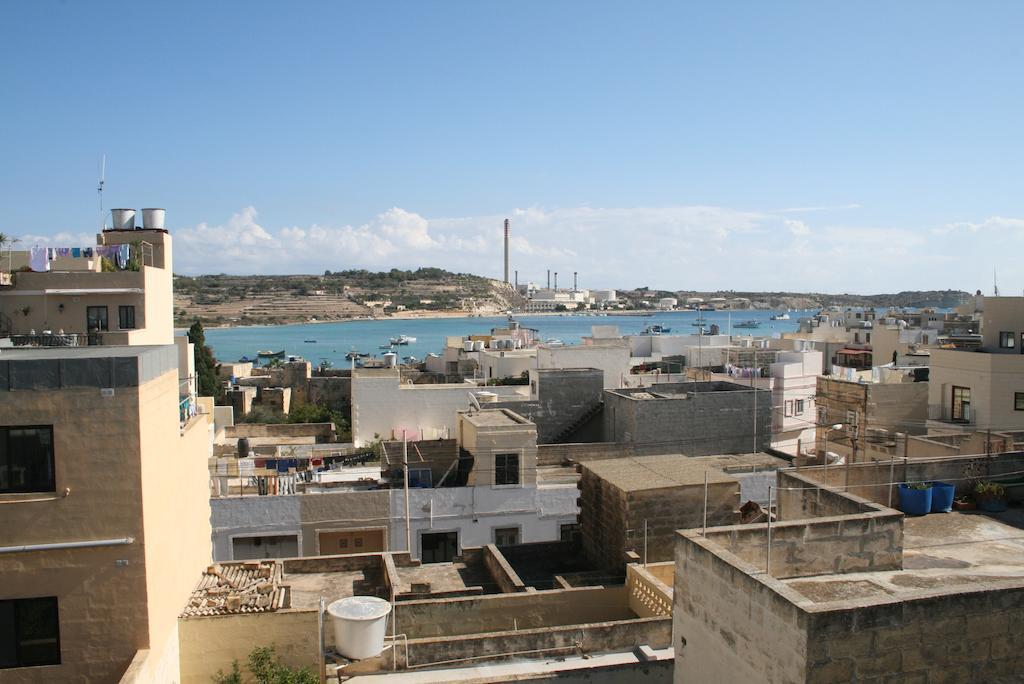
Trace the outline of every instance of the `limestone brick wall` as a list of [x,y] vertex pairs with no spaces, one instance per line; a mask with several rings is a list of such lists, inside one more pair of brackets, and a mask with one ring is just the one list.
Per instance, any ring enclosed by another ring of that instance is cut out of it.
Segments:
[[976,682],[1017,681],[1021,675],[1021,649],[1024,632],[1024,585],[1012,588],[980,590],[815,613],[810,615],[807,684],[823,684],[841,681],[868,681],[884,675],[887,681],[918,682]]
[[[623,546],[624,551],[632,551],[644,558],[644,532],[646,523],[647,562],[671,561],[674,551],[675,530],[701,528],[704,518],[704,486],[702,484],[632,492],[627,495],[627,533]],[[709,483],[707,505],[707,527],[736,524],[739,520],[740,486],[738,482]],[[614,540],[604,540],[609,544]]]
[[[890,511],[867,513],[857,516],[843,516],[772,524],[771,575],[777,579],[830,573],[894,570],[902,569],[903,526],[901,513]],[[741,559],[763,570],[767,560],[767,528],[764,523],[708,529],[707,539]]]
[[398,625],[412,639],[416,639],[521,629],[528,629],[622,620],[637,617],[629,608],[625,585],[608,587],[591,587],[452,598],[444,601],[432,600],[401,601],[396,606]]
[[731,555],[711,552],[709,542],[700,538],[698,532],[687,533],[677,542],[673,599],[673,646],[675,650],[675,683],[680,684],[699,682],[756,682],[770,684],[790,684],[805,681],[807,653],[806,615],[785,597],[799,597],[779,581],[759,574],[757,568]]

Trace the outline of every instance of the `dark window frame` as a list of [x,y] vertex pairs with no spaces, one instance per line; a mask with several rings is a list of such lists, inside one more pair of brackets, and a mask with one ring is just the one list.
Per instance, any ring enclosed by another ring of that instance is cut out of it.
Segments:
[[[955,422],[962,422],[966,423],[970,421],[971,391],[971,387],[952,386],[951,395],[951,420]],[[967,407],[967,416],[964,415],[964,403]],[[966,401],[963,400],[966,396]]]
[[[493,534],[494,544],[497,546],[501,546],[516,545],[521,543],[521,536],[522,532],[520,527],[517,526],[513,527],[497,527],[493,528]],[[505,536],[509,534],[511,532],[514,539],[511,543],[507,542],[503,542],[499,540],[499,535]]]
[[[58,597],[54,596],[35,597],[0,600],[0,616],[7,614],[6,605],[10,604],[10,619],[11,635],[14,640],[12,647],[14,659],[11,663],[0,661],[0,670],[56,665],[61,665],[60,616]],[[41,637],[37,635],[35,639],[31,639],[21,633],[24,631],[20,623],[24,620],[24,615],[18,610],[24,608],[27,603],[47,602],[51,605],[47,608],[52,608],[54,621],[52,625],[52,635]],[[41,659],[38,656],[34,658],[26,656],[26,642],[34,642],[37,647],[40,642],[53,642],[55,650],[50,658]]]
[[1012,331],[999,331],[999,349],[1014,349],[1016,346],[1016,334]]
[[[87,324],[87,332],[91,333],[98,332],[105,332],[109,331],[109,307],[105,305],[86,306]],[[102,317],[97,317],[97,322],[102,318],[102,327],[98,324],[93,328],[93,320],[92,311],[99,312],[101,309],[103,313]]]
[[135,305],[118,305],[118,321],[120,330],[132,330],[137,329]]
[[1024,411],[1024,392],[1014,392],[1014,410],[1019,411]]
[[[56,492],[55,450],[54,441],[54,431],[52,425],[8,425],[0,427],[0,465],[6,468],[8,475],[8,486],[0,485],[0,494],[14,494],[52,492]],[[35,484],[19,487],[10,486],[11,456],[14,450],[11,443],[11,430],[49,430],[49,444],[48,461],[49,478],[41,488]]]
[[495,486],[517,486],[522,484],[520,469],[520,454],[516,453],[503,453],[494,455],[494,482]]

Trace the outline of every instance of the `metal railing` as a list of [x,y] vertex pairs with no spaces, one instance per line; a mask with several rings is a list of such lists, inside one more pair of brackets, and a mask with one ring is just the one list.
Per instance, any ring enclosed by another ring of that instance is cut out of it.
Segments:
[[102,333],[95,332],[91,333],[54,333],[10,335],[13,346],[18,347],[64,347],[97,346],[103,344]]

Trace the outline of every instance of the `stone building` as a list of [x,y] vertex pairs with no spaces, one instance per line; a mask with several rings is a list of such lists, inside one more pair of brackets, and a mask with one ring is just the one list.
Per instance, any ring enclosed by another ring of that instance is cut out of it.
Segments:
[[619,443],[636,447],[659,446],[662,453],[681,453],[691,456],[759,452],[769,448],[772,436],[772,395],[770,391],[724,381],[661,383],[655,387],[605,390],[603,416],[605,441]]
[[715,456],[691,458],[677,454],[665,455],[617,458],[583,462],[578,467],[580,474],[580,517],[583,552],[592,564],[613,573],[623,573],[629,558],[657,562],[671,559],[675,530],[699,527],[705,524],[705,477],[707,484],[707,526],[738,523],[740,506],[745,500],[765,498],[757,485],[784,462],[763,454],[736,456]]

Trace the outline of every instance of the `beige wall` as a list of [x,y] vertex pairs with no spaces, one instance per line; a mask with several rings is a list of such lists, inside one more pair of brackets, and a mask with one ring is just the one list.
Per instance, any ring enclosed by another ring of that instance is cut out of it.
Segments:
[[292,667],[307,667],[315,673],[318,669],[317,614],[315,610],[288,610],[279,612],[179,619],[181,684],[208,684],[219,670],[227,673],[231,671],[232,661],[238,660],[243,673],[247,673],[246,660],[249,653],[256,647],[273,645],[282,662]]
[[1014,406],[1014,392],[1024,392],[1024,355],[991,354],[952,350],[931,350],[929,389],[929,418],[937,420],[948,420],[952,414],[952,387],[957,386],[968,387],[971,391],[971,426],[977,429],[1024,429],[1024,411],[1015,411]]
[[168,644],[173,645],[176,620],[198,572],[210,559],[210,531],[206,456],[209,432],[205,416],[197,416],[179,435],[177,371],[171,370],[138,388],[117,388],[113,397],[101,397],[98,389],[0,392],[0,422],[6,425],[53,425],[57,493],[70,489],[70,495],[48,501],[28,502],[47,495],[9,494],[0,496],[4,524],[0,528],[0,545],[13,545],[132,538],[131,544],[72,550],[35,551],[0,555],[0,599],[57,595],[59,615],[62,665],[3,671],[3,682],[74,681],[117,681],[140,649],[150,649],[146,662],[159,668]]
[[[57,493],[70,488],[70,496],[50,501],[10,503],[47,497],[39,494],[1,494],[0,546],[95,540],[133,537],[130,545],[71,550],[36,551],[0,555],[0,599],[57,595],[63,665],[2,671],[4,682],[116,681],[139,649],[148,647],[147,611],[141,501],[138,495],[141,477],[138,393],[130,389],[118,389],[114,397],[100,397],[98,389],[0,392],[0,421],[5,425],[53,425]],[[171,414],[176,425],[177,410]]]
[[[384,551],[389,549],[388,529],[390,525],[390,498],[388,490],[326,493],[299,496],[301,528],[301,544],[300,553],[304,556],[322,555],[318,543],[320,532],[358,529],[383,530],[384,540]],[[335,549],[323,553],[337,553]]]
[[145,552],[151,659],[159,661],[177,623],[177,618],[193,588],[198,574],[212,560],[208,469],[207,458],[209,447],[209,416],[203,415],[194,416],[180,431],[177,421],[166,420],[167,415],[177,415],[178,391],[176,373],[168,373],[140,388],[142,461],[143,542]]
[[[986,297],[984,301],[984,307],[981,330],[983,342],[982,347],[986,352],[1004,354],[1021,354],[1021,336],[1024,332],[1024,297],[1002,297]],[[1002,331],[1014,333],[1014,347],[1006,349],[999,348],[999,336]]]

